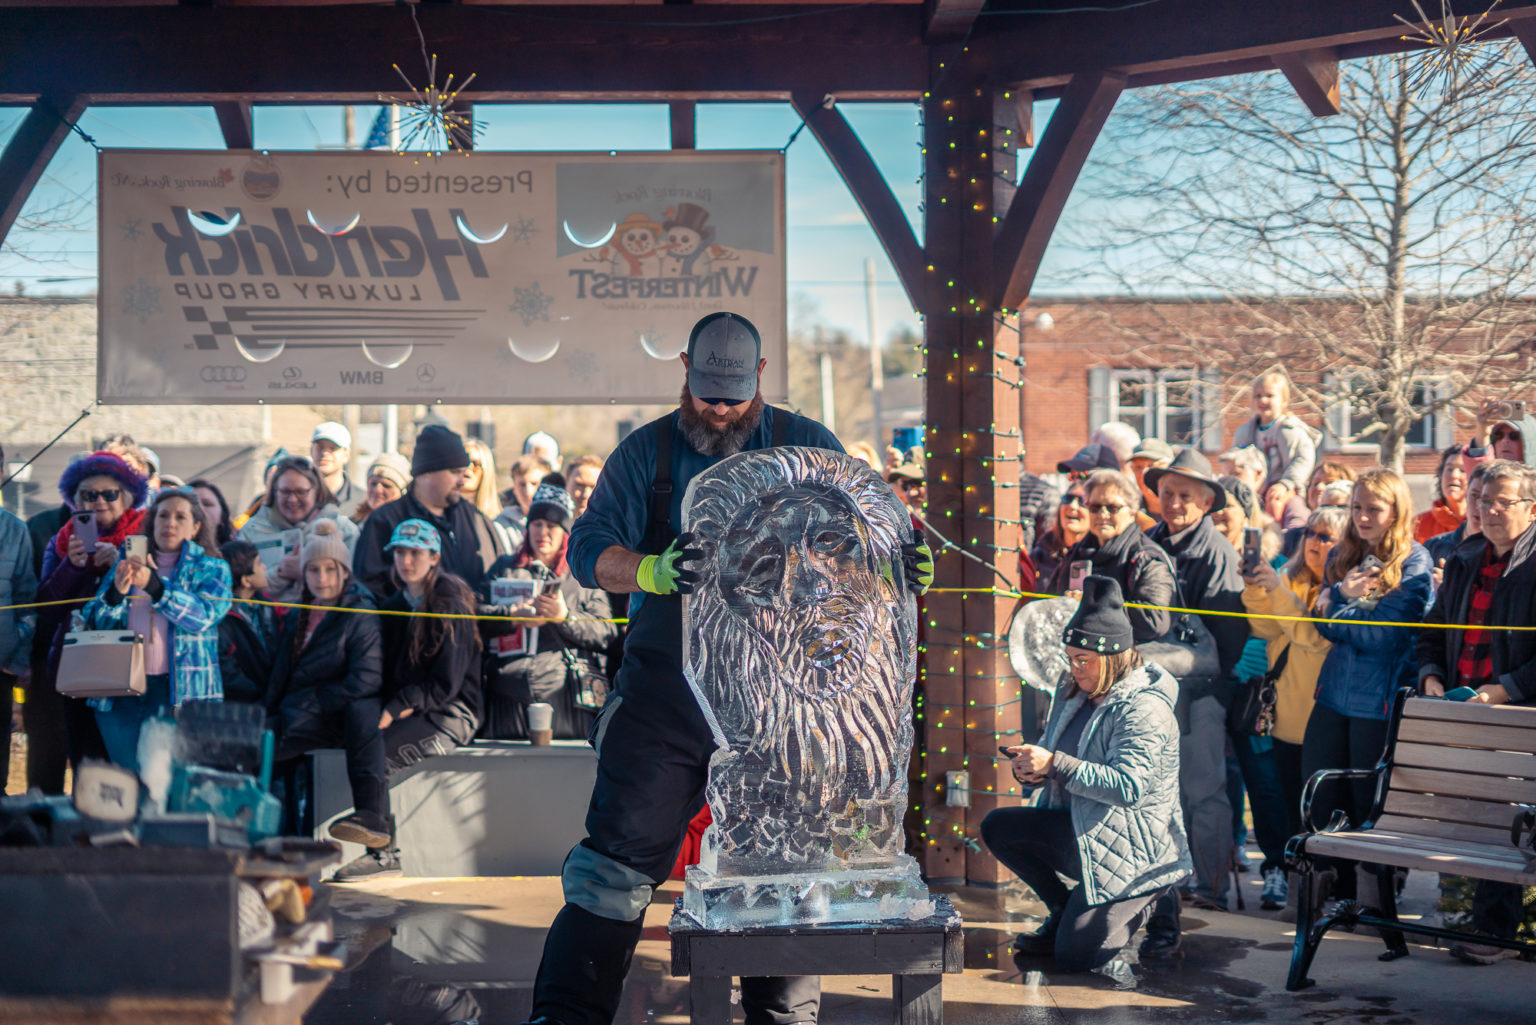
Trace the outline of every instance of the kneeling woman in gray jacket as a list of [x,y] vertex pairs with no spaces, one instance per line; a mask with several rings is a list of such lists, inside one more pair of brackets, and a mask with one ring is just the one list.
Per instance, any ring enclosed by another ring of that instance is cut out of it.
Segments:
[[[1024,954],[1051,954],[1066,971],[1088,971],[1110,962],[1147,919],[1154,898],[1192,872],[1179,803],[1179,732],[1174,713],[1178,685],[1174,677],[1136,653],[1119,583],[1109,577],[1089,576],[1085,584],[1082,603],[1063,634],[1071,669],[1059,684],[1040,744],[1007,748],[1014,775],[1027,791],[1042,788],[1034,806],[993,810],[981,824],[982,839],[997,858],[1029,885],[1046,905],[1050,916],[1036,932],[1019,935],[1014,948]],[[1060,876],[1079,881],[1070,890]]]

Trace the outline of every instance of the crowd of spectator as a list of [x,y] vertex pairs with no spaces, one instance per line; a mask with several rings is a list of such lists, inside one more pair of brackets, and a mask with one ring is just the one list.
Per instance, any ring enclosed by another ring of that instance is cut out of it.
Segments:
[[[543,432],[530,437],[503,493],[490,448],[436,424],[421,430],[409,458],[387,451],[372,460],[361,483],[349,478],[352,438],[342,423],[316,425],[307,456],[279,450],[265,466],[262,491],[235,515],[218,485],[202,478],[187,484],[158,471],[158,457],[126,435],[113,436],[72,460],[57,484],[62,503],[23,521],[0,510],[0,605],[57,602],[34,612],[0,611],[0,667],[6,671],[4,720],[9,730],[12,682],[23,684],[28,787],[63,793],[67,768],[91,757],[136,768],[141,723],[191,700],[221,699],[262,705],[276,736],[275,774],[291,828],[301,815],[303,754],[324,746],[344,749],[354,809],[329,827],[333,836],[362,843],[368,852],[338,873],[344,879],[399,872],[389,800],[389,774],[476,738],[521,739],[528,735],[527,705],[541,700],[555,706],[555,737],[585,738],[610,677],[607,659],[620,630],[606,594],[581,587],[565,566],[566,536],[591,494],[604,463],[585,455],[557,473],[555,440]],[[70,630],[128,627],[145,636],[145,695],[73,701],[55,690],[62,647]],[[510,602],[491,585],[517,579],[534,582]]]
[[[262,705],[277,735],[277,779],[292,780],[306,751],[343,747],[355,809],[330,828],[369,850],[340,873],[346,879],[399,871],[388,774],[472,740],[526,738],[530,703],[552,704],[556,737],[586,737],[614,674],[626,597],[583,586],[567,566],[569,536],[603,474],[603,459],[587,454],[563,463],[556,439],[538,431],[500,479],[491,448],[437,424],[421,429],[409,458],[389,451],[374,458],[360,482],[348,477],[353,439],[341,423],[316,426],[307,455],[275,452],[256,498],[234,508],[214,483],[162,474],[158,456],[121,434],[74,458],[57,483],[62,503],[23,522],[0,510],[0,606],[55,602],[30,614],[0,609],[0,668],[26,682],[27,785],[58,794],[68,766],[89,757],[136,765],[139,724],[186,701],[219,698]],[[1155,668],[1128,661],[1099,678],[1079,672],[1070,695],[1103,701],[1110,685],[1133,679],[1140,695],[1174,694],[1177,817],[1168,835],[1187,847],[1188,879],[1148,891],[1115,928],[1145,926],[1142,957],[1169,956],[1181,947],[1180,906],[1225,909],[1244,840],[1246,803],[1261,856],[1262,907],[1283,913],[1289,899],[1283,843],[1300,829],[1301,785],[1317,769],[1372,767],[1383,752],[1393,694],[1404,686],[1493,705],[1536,702],[1536,640],[1500,627],[1535,624],[1536,419],[1485,405],[1472,438],[1441,453],[1429,507],[1417,509],[1400,474],[1318,460],[1316,432],[1290,412],[1290,382],[1273,372],[1252,383],[1252,414],[1214,464],[1204,454],[1107,422],[1049,475],[1021,474],[1018,491],[1023,589],[1029,594],[1079,596],[1092,579],[1106,638],[1120,628]],[[61,648],[70,629],[128,626],[147,638],[145,696],[71,701],[54,691]],[[929,513],[922,446],[882,453],[860,442],[847,450],[883,473],[922,529]],[[1054,907],[1066,908],[1052,859],[1025,852],[1017,822],[988,831]],[[1479,886],[1474,924],[1492,936],[1511,936],[1521,914],[1519,888],[1488,882]],[[1320,790],[1314,818],[1324,822],[1336,808],[1358,823],[1373,797],[1359,784]],[[1233,698],[1259,679],[1276,695],[1262,727],[1232,719]],[[1364,899],[1376,876],[1335,864],[1329,895]],[[1452,949],[1461,960],[1486,964],[1507,952],[1469,940]],[[1037,755],[1020,752],[1022,779],[1050,780]],[[1157,651],[1191,656],[1188,672],[1156,664]],[[407,615],[413,612],[483,616],[481,621]],[[1414,630],[1386,624],[1422,623],[1467,628]],[[1048,733],[1072,730],[1057,708]]]

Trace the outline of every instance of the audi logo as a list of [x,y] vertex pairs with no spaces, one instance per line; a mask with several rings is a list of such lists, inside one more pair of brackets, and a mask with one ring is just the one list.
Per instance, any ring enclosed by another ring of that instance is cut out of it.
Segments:
[[285,380],[298,380],[302,378],[303,373],[300,367],[296,366],[286,366],[281,373]]
[[238,383],[246,380],[247,373],[244,368],[236,366],[206,366],[200,370],[200,379],[206,383]]

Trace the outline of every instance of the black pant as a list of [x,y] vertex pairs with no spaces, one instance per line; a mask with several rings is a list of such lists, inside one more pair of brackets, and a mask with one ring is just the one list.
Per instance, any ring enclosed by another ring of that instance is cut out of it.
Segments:
[[[1285,796],[1280,782],[1278,765],[1272,747],[1263,750],[1265,738],[1233,733],[1230,738],[1234,757],[1241,774],[1253,820],[1255,838],[1264,856],[1260,871],[1266,872],[1283,867],[1285,842],[1294,833],[1288,832],[1289,822],[1285,809]],[[1241,823],[1241,801],[1233,805],[1234,819]]]
[[0,796],[5,795],[9,774],[10,742],[12,729],[13,699],[12,691],[16,681],[15,677],[7,673],[0,673]]
[[93,711],[85,701],[66,697],[58,693],[46,660],[33,660],[33,672],[22,708],[23,723],[27,734],[27,786],[52,795],[63,795],[66,766],[77,768],[83,758],[106,760],[107,755]]
[[1019,876],[1043,902],[1056,922],[1054,961],[1065,971],[1088,971],[1110,962],[1147,919],[1156,893],[1088,905],[1084,885],[1068,889],[1060,876],[1081,881],[1082,866],[1069,810],[1021,807],[997,809],[987,815],[980,827],[983,841],[998,860]]
[[[459,747],[463,741],[426,714],[418,713],[396,720],[381,733],[387,772],[393,773],[431,757],[447,754]],[[468,732],[473,735],[473,727]]]
[[285,696],[278,713],[275,773],[289,776],[304,754],[315,749],[342,747],[346,753],[347,772],[356,811],[369,812],[387,818],[389,809],[384,740],[378,724],[383,710],[378,698],[359,698],[349,702],[340,712],[320,712],[311,693],[302,692]]
[[[653,886],[668,878],[690,821],[702,804],[714,740],[679,666],[676,639],[681,636],[681,599],[648,596],[632,624],[616,696],[610,697],[594,733],[599,765],[586,820],[588,835],[568,857],[562,876],[567,902],[549,928],[534,988],[533,1017],[546,1016],[565,1025],[611,1025],[618,1011],[623,982],[639,937]],[[815,1022],[819,1009],[820,977],[742,978],[742,1004],[746,1025],[785,1025]]]
[[[1347,716],[1318,703],[1310,715],[1302,747],[1302,775],[1305,780],[1321,769],[1368,769],[1377,766],[1384,751],[1389,724],[1384,720]],[[1374,805],[1375,780],[1332,781],[1318,788],[1312,809],[1313,823],[1320,827],[1329,822],[1335,810],[1344,810],[1352,827],[1359,827]],[[1335,897],[1352,898],[1356,896],[1354,860],[1330,859],[1339,872],[1333,890]]]
[[1306,780],[1302,767],[1302,746],[1275,739],[1273,743],[1273,755],[1282,794],[1285,814],[1284,825],[1287,838],[1297,835],[1303,828],[1300,807],[1302,794]]
[[1480,933],[1501,939],[1514,939],[1524,917],[1523,898],[1523,889],[1520,885],[1486,880],[1478,880],[1474,892],[1472,908],[1473,927]]

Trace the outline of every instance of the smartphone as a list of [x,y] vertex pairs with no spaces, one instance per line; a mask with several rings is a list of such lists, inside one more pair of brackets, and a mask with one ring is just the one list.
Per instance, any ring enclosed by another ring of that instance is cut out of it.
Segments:
[[303,536],[303,530],[295,528],[282,531],[282,542],[284,554],[297,554],[301,548]]
[[1374,555],[1369,555],[1358,564],[1360,569],[1365,572],[1378,571],[1384,569],[1384,565],[1379,558]]
[[1068,590],[1082,592],[1086,579],[1091,574],[1091,560],[1078,560],[1071,563],[1069,569],[1069,575]]
[[143,535],[132,535],[127,538],[126,544],[128,557],[138,559],[142,561],[147,561],[147,546],[148,538]]
[[74,533],[81,541],[88,556],[93,553],[99,541],[99,535],[96,520],[94,513],[87,511],[73,513],[72,518],[74,522]]
[[998,750],[1000,754],[1012,759],[1013,755],[1008,746],[999,746]]
[[1256,571],[1262,558],[1261,549],[1263,533],[1261,528],[1246,527],[1243,534],[1242,571],[1244,575],[1249,575]]
[[1478,692],[1471,687],[1461,686],[1448,691],[1444,695],[1444,699],[1452,701],[1466,701],[1476,696]]

